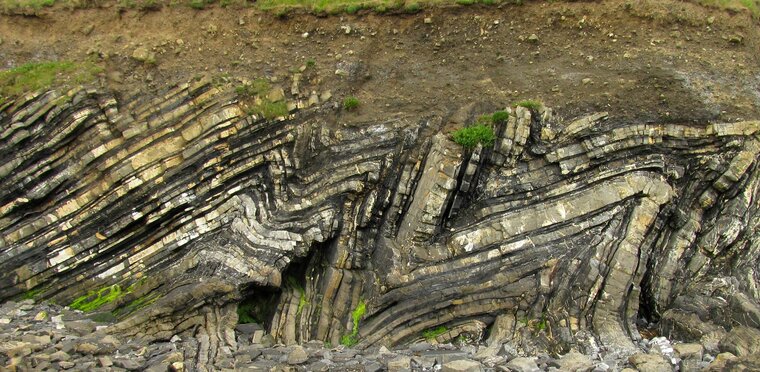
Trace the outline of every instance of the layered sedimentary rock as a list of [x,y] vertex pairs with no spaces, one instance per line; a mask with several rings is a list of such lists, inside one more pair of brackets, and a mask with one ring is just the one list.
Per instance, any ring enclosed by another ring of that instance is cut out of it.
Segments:
[[423,332],[436,328],[434,340],[483,339],[494,345],[508,343],[522,350],[578,348],[590,355],[604,347],[634,353],[639,337],[637,319],[661,320],[662,331],[686,340],[717,343],[735,325],[759,327],[758,222],[760,122],[686,124],[670,123],[615,123],[604,112],[565,122],[546,109],[511,108],[509,120],[496,125],[497,140],[493,148],[464,149],[439,130],[449,118],[386,117],[351,127],[328,124],[323,118],[335,113],[331,105],[294,112],[288,117],[268,121],[248,114],[233,92],[201,80],[180,86],[160,98],[130,97],[118,101],[106,92],[80,89],[29,94],[0,106],[0,232],[0,297],[48,299],[87,311],[111,312],[122,320],[114,332],[164,341],[176,334],[198,337],[197,365],[202,366],[236,347],[237,304],[249,304],[276,339],[288,345],[311,340],[367,346],[404,344],[423,338]]

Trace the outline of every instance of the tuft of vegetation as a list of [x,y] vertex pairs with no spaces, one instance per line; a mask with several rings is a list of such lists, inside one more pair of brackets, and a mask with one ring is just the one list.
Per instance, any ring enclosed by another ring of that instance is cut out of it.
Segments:
[[435,328],[429,329],[422,332],[422,336],[428,341],[434,339],[438,336],[447,332],[448,332],[448,328],[442,325]]
[[529,110],[536,111],[542,108],[544,104],[539,101],[535,100],[529,100],[531,99],[527,100],[523,100],[516,103],[515,102],[515,106],[518,106],[528,108]]
[[79,64],[67,61],[50,61],[52,62],[27,63],[15,68],[3,71],[0,71],[0,97],[8,97],[17,96],[30,91],[34,91],[42,89],[48,89],[52,87],[69,83],[80,84],[91,81],[98,73],[102,72],[102,68],[88,62]]
[[55,0],[0,0],[0,8],[4,14],[14,14],[37,15],[38,12],[44,8],[51,7],[55,4]]
[[714,8],[727,10],[734,11],[738,11],[747,10],[756,18],[760,17],[760,0],[697,0],[698,3],[704,6]]
[[352,321],[353,323],[352,332],[341,337],[340,343],[345,346],[350,347],[356,345],[358,342],[359,322],[366,312],[366,304],[364,300],[360,299],[358,304],[352,313]]
[[343,108],[347,111],[351,111],[355,109],[359,106],[360,102],[356,97],[352,96],[349,96],[344,99],[343,104]]
[[509,117],[509,114],[505,111],[495,111],[491,116],[492,122],[495,124],[502,124],[506,123]]
[[190,0],[189,5],[190,7],[194,9],[199,10],[205,9],[206,5],[208,5],[209,4],[205,1],[207,0]]
[[255,105],[248,110],[248,114],[254,114],[259,115],[265,118],[270,120],[279,117],[287,116],[289,112],[287,106],[287,105],[284,101],[272,102],[264,98],[261,102]]
[[404,12],[411,14],[417,13],[421,11],[422,9],[421,5],[415,1],[404,6]]
[[267,80],[262,78],[257,78],[252,82],[236,86],[235,90],[237,94],[243,97],[265,96],[271,89],[271,86]]
[[307,59],[306,64],[307,67],[314,67],[316,64],[316,60],[312,58],[308,58],[310,59]]
[[452,135],[453,140],[467,149],[471,149],[477,146],[478,142],[485,147],[493,146],[495,139],[495,135],[492,128],[490,126],[483,124],[477,124],[468,127],[462,128],[454,132]]
[[476,0],[456,0],[456,4],[461,5],[471,5],[476,3]]

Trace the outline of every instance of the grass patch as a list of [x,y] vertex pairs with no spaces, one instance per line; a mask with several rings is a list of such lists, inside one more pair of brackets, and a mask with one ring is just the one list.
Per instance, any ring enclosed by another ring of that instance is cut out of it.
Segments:
[[427,340],[431,340],[434,339],[438,336],[447,332],[448,328],[442,325],[435,328],[429,329],[422,332],[422,336]]
[[103,69],[89,62],[79,64],[67,61],[50,61],[52,62],[27,63],[15,68],[3,71],[0,71],[0,97],[8,97],[17,96],[27,92],[43,89],[48,89],[60,85],[64,85],[68,83],[81,84],[93,80],[96,74],[100,73]]
[[496,111],[491,115],[493,124],[502,124],[506,123],[509,117],[508,113],[504,111]]
[[522,107],[530,109],[528,110],[536,111],[542,108],[543,107],[543,103],[539,101],[535,100],[521,100],[523,101],[516,102],[514,106],[518,106]]
[[55,4],[55,0],[0,0],[0,8],[3,13],[10,14],[16,13],[32,15],[46,7],[51,7]]
[[235,89],[236,93],[241,96],[244,97],[265,96],[271,89],[271,86],[268,81],[262,78],[258,78],[252,82],[245,84],[238,85]]
[[459,129],[452,134],[453,140],[467,149],[472,149],[479,143],[486,147],[493,146],[495,139],[495,135],[491,126],[484,124],[476,124],[471,126]]
[[760,17],[760,0],[697,0],[698,3],[704,6],[720,9],[727,10],[738,11],[747,10],[756,18]]
[[359,106],[360,102],[357,98],[353,96],[349,96],[344,99],[343,103],[343,107],[346,111],[350,111],[354,110]]
[[366,304],[364,300],[360,299],[358,304],[352,313],[352,324],[353,322],[352,332],[341,337],[340,343],[345,346],[350,347],[356,345],[358,341],[359,323],[361,319],[366,312]]
[[268,100],[264,99],[259,103],[255,105],[249,109],[249,114],[255,114],[263,117],[269,120],[279,117],[286,116],[289,112],[286,103],[282,101],[276,102],[272,102]]

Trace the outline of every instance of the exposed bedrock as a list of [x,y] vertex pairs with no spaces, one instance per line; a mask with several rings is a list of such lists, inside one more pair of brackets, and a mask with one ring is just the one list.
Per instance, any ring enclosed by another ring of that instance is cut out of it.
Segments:
[[573,347],[592,355],[602,347],[635,353],[639,319],[660,320],[661,331],[683,339],[717,343],[735,326],[760,326],[758,214],[760,121],[696,125],[669,123],[615,124],[604,112],[565,122],[546,109],[511,108],[509,121],[497,125],[495,147],[465,150],[440,131],[447,118],[385,117],[375,122],[349,126],[327,125],[324,115],[335,115],[331,106],[294,112],[290,117],[268,122],[246,114],[234,93],[201,80],[180,86],[157,99],[131,97],[119,102],[107,93],[89,90],[29,94],[1,106],[0,151],[0,297],[48,299],[87,311],[111,312],[121,319],[114,331],[151,340],[166,340],[178,334],[198,337],[198,366],[212,362],[217,353],[234,350],[238,303],[253,304],[276,339],[287,344],[313,340],[369,346],[402,344],[422,339],[424,331],[436,328],[435,340],[482,339],[495,345],[507,342],[523,350],[547,349],[563,353]]

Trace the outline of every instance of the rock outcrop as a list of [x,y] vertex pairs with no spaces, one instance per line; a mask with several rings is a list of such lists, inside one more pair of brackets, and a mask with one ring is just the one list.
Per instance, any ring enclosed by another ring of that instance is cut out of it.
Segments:
[[234,330],[240,308],[264,323],[277,342],[289,345],[313,340],[364,347],[407,344],[427,339],[436,343],[487,338],[495,354],[504,343],[523,353],[544,349],[563,354],[573,348],[593,357],[602,348],[632,355],[639,349],[638,321],[643,317],[659,323],[664,334],[720,349],[725,335],[740,324],[755,333],[760,322],[758,263],[760,122],[687,124],[671,123],[615,123],[602,113],[571,121],[560,120],[547,109],[510,108],[510,119],[496,126],[496,146],[465,151],[440,130],[446,118],[385,117],[363,125],[335,126],[322,119],[335,113],[331,105],[291,112],[289,116],[269,121],[247,114],[234,93],[201,80],[182,85],[158,98],[130,97],[118,101],[106,92],[82,89],[28,94],[0,106],[0,252],[0,299],[30,298],[56,301],[80,310],[110,313],[121,321],[108,332],[155,342],[190,336],[198,339],[196,365],[207,366],[238,347]]

